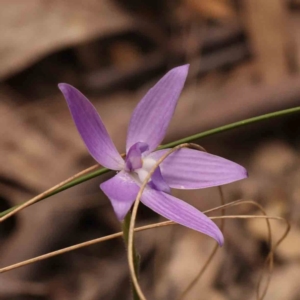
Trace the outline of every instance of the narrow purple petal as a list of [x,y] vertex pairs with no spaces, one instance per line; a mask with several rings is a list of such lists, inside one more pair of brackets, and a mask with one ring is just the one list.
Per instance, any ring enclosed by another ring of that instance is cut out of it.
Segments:
[[150,151],[154,150],[162,141],[166,133],[167,128],[172,117],[179,97],[184,85],[188,72],[188,65],[184,65],[173,69],[170,71],[152,88],[148,92],[136,107],[131,118],[128,131],[126,147],[127,153],[131,146],[137,142],[144,142],[148,144]]
[[110,200],[112,204],[114,210],[119,220],[123,220],[136,198],[139,191],[139,187],[128,173],[124,171],[120,171],[117,175],[99,185],[101,189]]
[[[168,156],[160,165],[161,172],[164,179],[171,188],[184,189],[197,189],[204,188],[226,184],[243,179],[247,177],[247,172],[245,168],[233,162],[218,156],[213,155],[208,153],[192,149],[182,148]],[[150,154],[148,156],[157,160],[169,150],[160,150]]]
[[222,233],[216,224],[212,221],[204,214],[192,206],[183,201],[172,196],[149,188],[146,188],[142,196],[141,200],[144,204],[157,213],[168,219],[187,227],[195,230],[205,234],[215,239],[219,244],[219,245],[223,245],[224,239]]
[[138,142],[133,145],[132,145],[127,154],[126,159],[126,166],[127,170],[131,171],[142,167],[143,162],[142,161],[142,153],[148,150],[150,148],[149,147],[146,143],[140,142]]
[[167,184],[162,176],[161,172],[159,167],[156,169],[151,177],[151,181],[149,184],[151,187],[159,191],[165,192],[166,193],[170,193],[171,191],[170,187]]
[[90,102],[80,91],[68,84],[62,83],[58,85],[66,100],[76,126],[89,152],[96,161],[105,167],[115,170],[121,170],[124,166],[124,161],[116,149],[101,119],[93,105]]

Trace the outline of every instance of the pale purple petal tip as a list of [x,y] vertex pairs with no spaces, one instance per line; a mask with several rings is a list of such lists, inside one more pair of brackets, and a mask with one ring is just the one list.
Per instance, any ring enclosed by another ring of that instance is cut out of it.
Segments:
[[141,142],[146,142],[149,146],[149,151],[154,150],[162,141],[166,133],[167,128],[172,117],[179,97],[184,85],[188,73],[189,65],[182,65],[184,66],[177,67],[171,70],[162,78],[158,82],[153,88],[151,88],[139,103],[135,109],[132,115],[129,126],[126,145],[127,152],[134,143]]
[[117,170],[123,169],[124,161],[116,149],[101,119],[93,105],[90,102],[79,90],[68,84],[60,83],[58,86],[65,98],[77,128],[89,152],[98,163],[110,169]]
[[110,200],[117,217],[120,221],[123,220],[126,215],[131,207],[136,198],[139,191],[139,187],[127,172],[121,171],[116,175],[112,178],[99,185],[101,189]]
[[[183,189],[198,189],[222,185],[246,178],[248,175],[246,169],[238,164],[224,158],[204,152],[192,149],[183,148],[169,155],[161,164],[160,167],[162,175],[167,184],[172,188]],[[148,155],[156,160],[157,160],[169,150],[159,150]]]
[[146,188],[142,196],[141,201],[147,206],[154,211],[168,219],[187,227],[195,230],[205,234],[213,238],[222,246],[224,242],[224,238],[222,233],[216,224],[204,214],[192,206],[183,201],[172,196],[149,188]]

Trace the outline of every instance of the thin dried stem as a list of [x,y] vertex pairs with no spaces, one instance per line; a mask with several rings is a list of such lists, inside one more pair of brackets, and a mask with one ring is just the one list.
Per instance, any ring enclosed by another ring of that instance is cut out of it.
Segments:
[[[218,245],[216,245],[206,262],[197,275],[194,279],[184,291],[179,298],[179,300],[182,300],[187,294],[195,285],[203,274],[214,256],[218,248]],[[232,202],[206,211],[205,213],[208,213],[217,210],[222,210],[222,215],[224,215],[224,209],[234,206],[242,204],[249,204],[254,205],[262,212],[264,216],[268,216],[262,206],[255,202],[251,200],[239,200]],[[257,299],[261,299],[263,299],[265,295],[270,282],[271,274],[273,267],[273,258],[272,251],[270,250],[270,252],[266,260],[270,260],[269,271],[266,285],[263,294],[260,298],[259,295],[259,289],[260,283],[262,279],[262,275],[260,278],[257,287]],[[266,219],[268,234],[268,239],[270,248],[271,250],[272,248],[272,239],[271,226],[269,220],[270,219]],[[223,219],[221,218],[221,220],[225,220]]]
[[[0,273],[2,273],[10,271],[14,269],[22,267],[33,263],[53,257],[59,255],[92,245],[113,239],[123,236],[123,232],[120,232],[113,234],[81,243],[55,251],[23,261],[0,269]],[[179,225],[177,223],[170,221],[166,221],[159,223],[151,224],[136,228],[135,229],[136,232],[152,229],[164,226],[177,225]]]
[[[73,181],[98,169],[102,167],[100,166],[102,165],[96,164],[82,171],[63,181],[49,189],[29,200],[18,206],[13,207],[11,211],[7,212],[4,216],[0,217],[0,223],[27,207],[39,201],[57,193],[66,189],[70,187],[65,187],[65,186]],[[124,153],[120,156],[125,157]],[[100,171],[103,170],[102,168]]]
[[135,270],[134,263],[133,251],[134,233],[135,222],[138,208],[142,194],[148,183],[151,177],[160,164],[170,155],[174,152],[182,148],[186,148],[188,147],[193,148],[197,148],[200,146],[193,144],[186,143],[175,147],[171,149],[166,153],[156,162],[155,166],[151,169],[141,186],[135,202],[133,207],[132,212],[129,228],[128,243],[128,259],[130,274],[137,293],[141,300],[147,300],[143,293],[139,284]]
[[[250,124],[261,121],[289,114],[298,112],[300,111],[300,107],[296,107],[287,109],[247,119],[233,123],[222,126],[217,128],[208,130],[164,145],[159,146],[158,149],[165,149],[174,147],[183,143],[187,143],[193,141],[198,140],[202,138],[233,129]],[[67,186],[64,185],[70,183],[71,180],[69,179],[59,184],[47,191],[38,196],[38,200],[33,201],[36,197],[30,200],[19,206],[15,206],[7,210],[0,213],[4,217],[0,217],[0,222],[11,216],[20,210],[38,201],[57,193],[79,184],[90,179],[110,171],[109,169],[103,168],[97,171],[93,172],[89,178],[80,178],[81,176],[86,174],[96,169],[99,166],[97,165],[83,171],[81,171],[85,173],[79,173],[70,178],[78,180],[74,184]],[[10,214],[8,217],[6,217],[7,214]],[[9,213],[13,212],[15,213],[11,214]],[[30,201],[30,204],[27,203]],[[19,209],[19,207],[23,207]]]
[[[56,251],[31,259],[0,269],[0,273],[6,272],[13,269],[17,268],[39,261],[61,254],[101,242],[113,239],[122,236],[121,232],[110,235],[83,243],[79,244]],[[280,245],[287,235],[290,229],[290,225],[288,221],[283,218],[279,217],[264,216],[248,215],[234,215],[232,216],[223,216],[209,217],[213,220],[220,219],[257,219],[262,218],[268,220],[281,220],[285,222],[287,226],[286,230],[282,236],[275,244],[271,249],[266,261],[271,260],[275,250]],[[227,208],[238,205],[245,204],[253,204],[259,207],[260,205],[250,200],[238,200],[218,207],[207,211],[205,213]],[[176,223],[171,221],[166,221],[164,222],[148,225],[134,229],[135,231],[139,231],[151,229],[166,226],[172,225],[176,225]],[[261,300],[264,298],[268,284],[267,285],[262,296],[258,297],[259,300]]]
[[[206,270],[216,254],[219,248],[219,246],[217,242],[211,252],[211,253],[205,263],[201,268],[195,277],[188,285],[181,294],[178,299],[179,300],[183,300],[185,297],[193,288],[198,282]],[[218,186],[218,190],[221,202],[221,206],[225,204],[225,200],[223,192],[221,186]],[[193,144],[194,148],[198,149],[200,151],[208,152],[206,149],[201,146]],[[220,229],[223,234],[225,224],[225,220],[221,219]],[[224,209],[221,209],[221,214],[224,215],[225,211]]]
[[[268,234],[268,239],[269,243],[270,251],[265,261],[264,266],[263,272],[262,272],[258,281],[256,292],[256,296],[258,300],[262,300],[265,296],[269,285],[272,273],[274,261],[274,252],[277,247],[278,247],[278,243],[277,245],[273,247],[272,244],[272,236],[271,227],[270,223],[268,219],[266,219]],[[266,213],[262,206],[255,202],[256,201],[248,200],[237,200],[226,205],[229,209],[229,207],[238,205],[243,204],[250,204],[254,205],[259,208],[259,209],[266,217]],[[264,271],[268,262],[269,262],[269,267],[267,281],[264,289],[261,296],[260,295],[260,288],[263,277]],[[212,212],[216,210],[218,210],[222,207],[218,207],[206,211],[206,213]],[[284,240],[285,236],[283,236]],[[280,243],[282,242],[281,240]]]
[[[272,220],[270,219],[284,221],[286,224],[286,229],[282,236],[281,237],[271,248],[267,257],[265,261],[265,266],[269,261],[269,270],[266,284],[264,289],[261,295],[260,296],[259,290],[260,292],[260,287],[263,277],[263,272],[262,272],[258,282],[256,292],[256,296],[258,300],[263,300],[267,292],[269,285],[274,263],[274,252],[283,241],[285,239],[289,232],[291,227],[290,223],[285,219],[280,217],[258,216],[243,216],[239,215],[241,216],[222,216],[217,218],[224,218],[231,219],[235,218],[238,219],[264,218],[267,220]],[[212,220],[215,217],[211,217]]]
[[[92,240],[75,245],[45,254],[25,261],[5,267],[0,269],[0,273],[3,273],[24,266],[56,256],[88,246],[120,237],[122,236],[123,232],[119,232],[114,234]],[[290,225],[286,219],[278,217],[246,215],[244,216],[235,215],[231,216],[219,216],[209,217],[213,220],[222,219],[238,219],[236,218],[245,219],[255,218],[254,219],[262,218],[270,220],[282,220],[287,224],[287,228],[285,232],[282,236],[273,247],[273,251],[280,245],[287,235],[290,229]],[[173,225],[180,225],[172,221],[166,221],[157,223],[135,228],[136,232],[168,226]],[[236,204],[242,204],[241,202]]]
[[[131,270],[133,282],[141,299],[146,300],[139,286],[138,282],[134,268],[134,264],[132,260],[133,250],[133,236],[135,220],[137,212],[138,207],[142,193],[155,170],[164,159],[174,152],[181,148],[188,147],[196,149],[202,151],[206,151],[204,148],[196,144],[187,144],[182,144],[172,149],[165,154],[157,163],[149,173],[142,186],[137,197],[133,210],[133,218],[131,218],[130,226],[129,231],[129,241],[128,245],[129,249],[128,254],[129,262],[129,266]],[[100,165],[95,165],[77,174],[44,192],[21,205],[1,218],[0,217],[0,222],[1,222],[10,217],[16,213],[51,194],[52,192],[75,179],[87,174],[100,167]],[[181,300],[188,292],[198,281],[208,266],[210,262],[214,256],[218,248],[218,245],[216,245],[211,254],[209,258],[204,266],[200,271],[196,277],[189,285],[180,298]],[[222,205],[224,202],[222,192],[220,188],[220,194],[222,201]],[[105,237],[96,240],[99,242],[107,240]],[[67,251],[71,251],[78,248],[69,247]],[[272,255],[270,255],[270,266],[272,266]],[[60,254],[60,250],[52,254],[56,255]],[[48,257],[41,256],[40,259],[44,259]],[[32,260],[28,260],[27,263],[32,263]],[[2,271],[8,271],[5,267]],[[223,227],[223,218],[222,221],[221,227]],[[14,266],[19,267],[19,263]],[[115,237],[106,237],[109,239]],[[132,270],[133,265],[133,272]]]
[[20,205],[13,210],[2,217],[0,218],[0,222],[2,222],[20,211],[33,204],[41,200],[46,197],[57,189],[61,188],[61,187],[70,182],[97,169],[97,168],[102,167],[98,164],[95,165],[90,167],[76,174],[62,182],[56,185],[42,193],[27,201]]
[[[216,243],[208,259],[205,264],[197,274],[194,279],[190,282],[186,288],[182,293],[179,298],[179,300],[184,298],[187,293],[194,287],[201,277],[209,265],[216,253],[220,246]],[[217,186],[219,192],[221,205],[225,205],[225,200],[221,186]],[[208,153],[208,151],[203,147],[197,144],[192,144],[192,145],[194,149]],[[223,232],[225,223],[225,220],[222,219],[220,223],[220,228],[221,232]],[[163,264],[160,262],[156,264],[160,266]],[[224,214],[224,209],[221,210],[222,214],[223,216]],[[161,246],[162,248],[162,243],[159,243],[161,244],[156,247]]]
[[[290,230],[290,224],[286,219],[279,217],[259,216],[246,216],[241,215],[239,216],[224,216],[218,217],[218,219],[222,218],[231,219],[235,218],[238,219],[249,219],[253,218],[257,219],[260,218],[264,218],[267,220],[273,219],[274,220],[278,220],[285,221],[285,222],[287,226],[285,231],[280,239],[276,242],[274,246],[272,246],[267,257],[265,261],[265,266],[268,261],[269,261],[269,271],[266,284],[264,289],[262,295],[259,295],[260,287],[263,277],[263,272],[261,275],[258,282],[256,292],[256,296],[258,300],[263,300],[267,292],[269,285],[274,263],[274,253],[277,248],[287,236]],[[212,220],[215,217],[211,217]]]
[[59,255],[72,251],[88,246],[98,243],[110,240],[122,236],[122,232],[117,233],[99,238],[78,244],[68,247],[55,251],[42,255],[38,256],[34,258],[23,261],[0,269],[0,273],[2,273],[18,268],[37,262],[43,260]]
[[[183,300],[186,296],[195,286],[199,281],[211,262],[216,254],[219,248],[219,246],[217,242],[211,252],[211,253],[205,263],[201,268],[195,277],[188,285],[181,294],[178,299],[179,300]],[[221,203],[221,205],[225,205],[225,201],[223,193],[221,186],[218,186],[218,190],[220,195]],[[222,232],[223,233],[224,232],[225,220],[223,219],[221,219],[220,229]],[[224,209],[221,209],[222,216],[223,216],[225,212]]]

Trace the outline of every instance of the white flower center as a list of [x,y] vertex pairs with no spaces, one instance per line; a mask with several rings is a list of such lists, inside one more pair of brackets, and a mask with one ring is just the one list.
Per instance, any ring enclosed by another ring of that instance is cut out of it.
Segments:
[[142,168],[140,168],[133,171],[138,175],[138,180],[142,183],[144,182],[149,173],[152,169],[155,166],[156,162],[154,159],[145,157],[146,158],[142,159]]

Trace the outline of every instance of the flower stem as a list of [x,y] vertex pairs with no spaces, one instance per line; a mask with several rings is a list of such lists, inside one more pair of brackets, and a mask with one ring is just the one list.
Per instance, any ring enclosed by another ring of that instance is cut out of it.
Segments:
[[[188,143],[198,139],[240,127],[253,123],[273,118],[298,112],[300,112],[300,107],[296,107],[288,109],[266,114],[259,116],[232,123],[227,125],[222,126],[199,133],[158,147],[158,149],[162,149],[171,148],[184,143]],[[84,182],[101,175],[106,173],[110,171],[110,170],[106,168],[102,168],[95,171],[89,173],[85,175],[79,177],[71,181],[48,193],[39,200],[45,199],[70,188]],[[2,217],[14,210],[21,205],[18,205],[11,208],[0,213],[0,217]]]
[[265,120],[281,116],[298,112],[300,112],[300,106],[296,107],[279,111],[258,116],[246,119],[226,125],[222,126],[199,133],[167,144],[158,147],[158,149],[172,148],[180,144],[187,143],[202,138],[233,129],[244,126],[250,124]]
[[[131,218],[131,212],[129,211],[124,220],[122,224],[123,237],[126,249],[128,248],[129,234],[129,230]],[[135,273],[138,277],[139,272],[140,258],[139,253],[138,255],[135,248],[133,244],[133,257],[135,272]],[[134,285],[131,280],[131,286],[133,298],[133,300],[140,300],[140,299]]]

